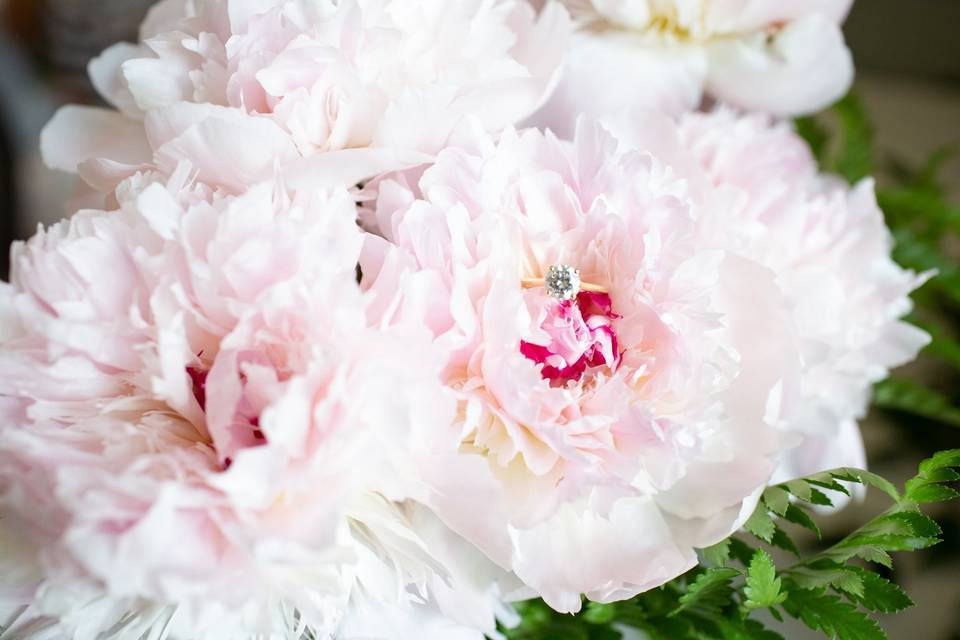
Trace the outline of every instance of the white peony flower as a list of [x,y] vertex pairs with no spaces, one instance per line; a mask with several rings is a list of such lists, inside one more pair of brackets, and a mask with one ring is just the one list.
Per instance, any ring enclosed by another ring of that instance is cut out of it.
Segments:
[[788,116],[817,112],[845,94],[853,79],[853,62],[839,28],[853,0],[564,0],[580,23],[567,57],[562,80],[547,106],[533,118],[532,124],[547,126],[563,136],[572,133],[576,118],[583,114],[598,118],[634,113],[639,109],[652,109],[675,115],[697,108],[705,95],[741,108]]

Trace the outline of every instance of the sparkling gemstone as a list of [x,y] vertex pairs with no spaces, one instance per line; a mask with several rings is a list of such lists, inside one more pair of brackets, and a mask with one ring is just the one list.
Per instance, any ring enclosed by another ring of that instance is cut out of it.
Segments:
[[579,270],[570,266],[564,265],[554,265],[549,267],[546,279],[546,288],[549,295],[555,298],[566,301],[574,299],[580,291],[581,283]]

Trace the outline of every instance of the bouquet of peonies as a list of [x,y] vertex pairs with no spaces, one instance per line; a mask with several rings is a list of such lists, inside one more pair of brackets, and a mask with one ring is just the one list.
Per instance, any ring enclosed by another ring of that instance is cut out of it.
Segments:
[[[842,612],[815,622],[828,636],[854,606],[823,591],[835,582],[776,575],[768,554],[727,538],[744,527],[781,546],[779,521],[809,519],[800,505],[857,482],[883,484],[897,503],[890,513],[906,523],[923,500],[866,474],[859,426],[875,383],[927,345],[927,334],[900,320],[912,308],[908,297],[929,275],[902,269],[890,256],[892,241],[868,179],[852,187],[820,172],[808,146],[782,117],[816,112],[844,95],[853,66],[839,29],[851,0],[563,0],[162,0],[143,23],[139,43],[112,46],[90,65],[91,80],[113,108],[65,107],[41,139],[47,163],[82,178],[70,218],[13,247],[11,281],[0,291],[0,637],[43,639],[206,640],[588,638],[531,622],[529,599],[542,598],[538,616],[593,611],[555,619],[625,633],[612,607],[669,583],[682,592],[673,620],[711,605],[695,638],[770,638],[748,610],[781,606],[803,617],[803,599],[832,599]],[[928,463],[924,483],[948,493],[954,454]],[[653,637],[687,638],[659,630],[652,619],[634,626]],[[861,575],[844,564],[854,554],[830,557],[832,571]]]

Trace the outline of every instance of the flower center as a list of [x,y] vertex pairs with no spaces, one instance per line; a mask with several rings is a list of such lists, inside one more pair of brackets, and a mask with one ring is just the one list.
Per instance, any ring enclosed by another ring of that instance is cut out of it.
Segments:
[[195,366],[191,366],[186,370],[191,380],[193,393],[201,409],[205,410],[206,404],[206,385],[209,374],[207,370]]
[[541,375],[555,386],[564,386],[571,382],[580,382],[588,370],[603,367],[614,370],[618,367],[621,357],[618,341],[612,322],[620,317],[612,311],[610,294],[584,291],[577,294],[571,299],[550,300],[540,327],[542,333],[538,342],[521,341],[521,353],[530,360],[542,366]]
[[[208,409],[207,404],[207,385],[210,371],[199,367],[191,366],[186,369],[192,383],[193,394],[201,409],[206,413]],[[235,418],[240,429],[248,429],[252,431],[253,441],[249,446],[258,446],[266,444],[266,437],[260,428],[258,415],[245,416],[251,411],[242,411],[249,403],[244,402],[242,407],[239,407]],[[225,456],[222,461],[224,471],[228,470],[233,462],[231,457]],[[217,440],[214,436],[212,446],[217,450]]]

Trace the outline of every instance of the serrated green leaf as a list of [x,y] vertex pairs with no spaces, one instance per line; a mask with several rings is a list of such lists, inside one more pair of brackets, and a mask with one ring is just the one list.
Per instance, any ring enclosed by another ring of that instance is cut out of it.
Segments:
[[778,515],[783,516],[785,513],[790,503],[790,493],[784,488],[780,486],[774,486],[766,489],[763,495],[763,501],[769,509]]
[[822,537],[820,529],[806,511],[800,508],[795,505],[791,504],[784,515],[785,519],[806,528],[816,534],[818,538]]
[[889,554],[885,551],[875,546],[864,545],[856,549],[856,552],[846,556],[846,558],[857,557],[872,563],[879,564],[889,569],[893,569],[893,562]]
[[830,584],[833,588],[846,594],[857,596],[861,595],[864,589],[864,585],[862,579],[854,573],[850,572],[845,572],[838,574]]
[[778,526],[776,526],[775,532],[770,543],[774,546],[789,552],[798,558],[802,557],[799,549],[786,532]]
[[808,482],[812,485],[840,493],[849,496],[850,494],[849,490],[845,486],[838,482],[831,476],[829,472],[823,472],[807,478]]
[[[797,490],[790,492],[794,495],[803,494],[802,500],[816,504],[822,504],[830,498],[818,490],[815,495],[814,486],[850,495],[849,490],[840,483],[846,482],[872,486],[881,490],[896,501],[900,499],[900,495],[897,489],[883,477],[868,471],[852,468],[840,468],[819,473],[803,479],[793,481],[788,484]],[[807,489],[800,489],[800,483],[807,485]],[[787,485],[779,485],[788,489]]]
[[680,598],[678,607],[668,615],[674,616],[686,611],[694,609],[700,612],[719,614],[720,610],[732,602],[732,595],[734,591],[731,585],[733,580],[741,575],[740,571],[734,569],[721,567],[708,569],[698,576],[694,582],[689,585],[686,592]]
[[779,485],[784,488],[799,499],[805,502],[809,502],[811,495],[811,486],[805,479],[798,479]]
[[837,562],[844,562],[853,557],[858,557],[892,567],[889,552],[900,551],[913,551],[934,545],[939,542],[940,529],[933,521],[918,512],[907,511],[884,514],[865,525],[836,545],[821,553],[819,557]]
[[948,450],[938,452],[931,457],[921,462],[919,469],[919,476],[926,477],[931,476],[935,471],[946,469],[955,469],[960,468],[960,449]]
[[789,576],[791,580],[804,589],[817,589],[829,587],[857,596],[863,595],[864,586],[861,577],[854,569],[835,562],[827,561],[822,561],[806,566],[802,566],[789,570]]
[[809,502],[815,505],[830,507],[835,506],[832,500],[824,493],[814,487],[811,487],[811,496]]
[[859,557],[874,562],[879,562],[885,566],[892,567],[888,553],[893,552],[914,551],[932,546],[939,541],[935,539],[923,538],[906,534],[885,534],[871,535],[859,534],[852,537],[845,543],[838,544],[829,551],[825,553],[824,557],[841,561],[845,561],[853,557]]
[[955,469],[960,468],[960,450],[951,450],[938,453],[933,457],[921,463],[918,475],[906,483],[904,503],[922,504],[953,499],[958,496],[958,492],[943,483],[960,481],[960,473]]
[[835,479],[849,481],[871,486],[879,489],[888,495],[893,501],[900,501],[900,494],[894,485],[884,478],[874,473],[860,469],[850,468],[843,468],[831,472]]
[[918,504],[925,504],[952,500],[960,496],[959,492],[947,486],[936,484],[933,484],[920,487],[910,493],[910,499]]
[[724,566],[729,562],[731,555],[731,539],[729,538],[713,546],[701,550],[702,557],[709,565],[718,566]]
[[833,501],[822,491],[818,487],[841,492],[848,495],[848,491],[828,473],[823,475],[795,480],[769,488],[764,492],[763,499],[771,511],[780,516],[785,515],[790,503],[791,495],[798,500],[822,506],[833,506]]
[[739,562],[745,567],[748,566],[756,550],[756,549],[737,537],[729,538],[730,542],[730,552],[731,558]]
[[887,515],[879,519],[880,522],[896,522],[905,528],[898,530],[906,534],[911,533],[916,537],[929,539],[938,538],[942,535],[942,529],[935,521],[919,511],[902,511]]
[[907,486],[912,487],[919,483],[947,483],[960,481],[960,472],[956,471],[952,468],[941,468],[934,469],[927,473],[922,474],[908,481]]
[[897,585],[877,574],[859,567],[851,567],[850,570],[856,573],[859,577],[863,586],[861,594],[854,594],[854,600],[867,609],[884,613],[894,613],[905,609],[914,606],[912,599]]
[[783,605],[788,614],[801,621],[813,630],[822,632],[829,637],[845,640],[886,640],[886,635],[878,623],[852,605],[831,594],[827,594],[823,589],[790,589],[789,596]]
[[765,505],[761,502],[747,521],[744,526],[746,530],[765,542],[770,543],[775,532],[776,526],[772,518]]
[[754,555],[749,567],[744,592],[747,598],[743,605],[747,609],[770,608],[782,603],[788,595],[781,591],[782,581],[777,575],[776,568],[772,558],[764,550],[758,550]]

